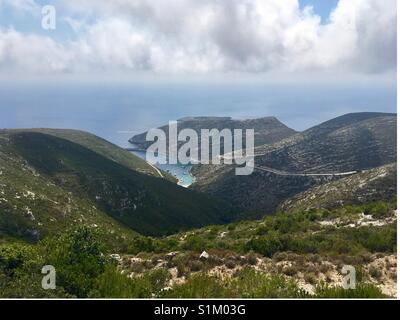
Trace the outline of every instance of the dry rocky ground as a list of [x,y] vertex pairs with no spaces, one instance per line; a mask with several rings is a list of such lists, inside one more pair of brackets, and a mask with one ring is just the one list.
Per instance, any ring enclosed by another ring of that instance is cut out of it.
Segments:
[[256,254],[250,253],[244,256],[236,255],[229,252],[212,250],[207,259],[201,258],[199,254],[192,252],[173,252],[163,255],[140,254],[136,256],[123,256],[120,260],[120,266],[124,273],[131,277],[140,277],[144,272],[161,268],[167,269],[170,274],[170,280],[164,290],[169,290],[175,285],[185,283],[189,276],[202,271],[222,279],[232,278],[240,271],[247,267],[252,268],[267,275],[282,275],[287,279],[295,280],[300,288],[313,295],[316,284],[324,284],[330,287],[337,287],[342,285],[343,281],[342,267],[347,264],[360,266],[356,268],[357,279],[374,284],[387,296],[395,297],[397,290],[397,257],[393,255],[376,254],[363,256],[358,258],[342,256],[328,258],[317,255],[301,255],[284,252],[275,254],[273,258],[266,258]]
[[[330,287],[341,287],[345,276],[341,272],[344,265],[355,266],[357,281],[374,284],[387,296],[395,297],[397,292],[397,256],[393,253],[367,252],[355,255],[347,254],[301,254],[290,252],[277,252],[270,258],[263,256],[252,251],[244,255],[228,249],[211,249],[206,252],[193,251],[189,249],[165,253],[140,253],[136,255],[126,255],[118,258],[120,267],[123,273],[132,278],[141,276],[148,271],[159,269],[167,269],[170,275],[169,280],[164,290],[170,290],[173,286],[186,283],[189,277],[197,273],[202,272],[223,279],[235,278],[243,268],[252,268],[263,274],[273,276],[281,275],[288,280],[294,280],[298,286],[310,294],[314,294],[317,286],[322,285]],[[397,222],[397,211],[393,210],[390,214],[378,217],[361,212],[345,215],[328,217],[315,222],[319,229],[310,232],[314,233],[323,232],[325,228],[346,229],[373,227],[382,227]],[[218,232],[215,237],[228,241],[233,232],[225,229],[226,231]],[[193,230],[176,236],[183,244],[190,237],[194,235]],[[203,234],[208,234],[212,231],[206,228]],[[255,230],[254,226],[248,226],[248,230]]]

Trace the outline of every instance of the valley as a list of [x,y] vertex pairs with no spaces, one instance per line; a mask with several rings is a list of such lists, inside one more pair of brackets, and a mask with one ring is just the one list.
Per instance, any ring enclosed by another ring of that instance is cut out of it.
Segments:
[[[56,131],[57,135],[34,131],[13,130],[0,132],[1,153],[0,166],[3,173],[0,178],[3,197],[1,203],[1,232],[13,236],[23,236],[35,240],[39,234],[47,234],[53,227],[57,229],[69,225],[78,218],[99,214],[128,229],[144,234],[159,235],[178,231],[182,228],[201,226],[208,223],[222,223],[228,220],[231,212],[224,203],[202,194],[178,186],[173,182],[159,177],[158,172],[144,161],[128,152],[105,141],[80,132],[81,136],[95,140],[95,144],[87,148],[85,140],[81,139],[79,143],[70,140],[70,132]],[[85,206],[76,204],[85,201]],[[65,134],[69,136],[61,138]]]
[[[344,115],[302,132],[295,132],[272,117],[241,121],[216,117],[186,118],[178,121],[182,129],[186,125],[195,130],[229,125],[231,129],[251,124],[256,126],[255,170],[251,176],[235,176],[233,165],[193,165],[190,172],[195,178],[194,184],[183,188],[167,167],[154,167],[138,156],[87,132],[61,129],[30,129],[0,130],[0,297],[89,297],[188,298],[228,297],[235,298],[392,297],[396,295],[397,210],[396,114],[361,113]],[[40,267],[45,264],[53,264],[60,276],[57,291],[43,291],[40,287]],[[357,274],[357,289],[348,291],[342,288],[343,275],[341,271],[344,265],[354,266]],[[143,134],[130,139],[144,148]]]
[[[252,318],[266,318],[276,304],[279,315],[310,303],[295,301],[295,308],[283,308],[277,300],[354,299],[398,299],[398,190],[397,186],[398,100],[397,4],[395,0],[208,0],[204,1],[184,0],[69,0],[0,0],[0,300],[101,300],[102,307],[115,315],[116,308],[108,308],[106,300],[124,300],[134,318],[193,318],[210,316]],[[335,307],[317,315],[344,314],[342,309]],[[355,315],[370,309],[352,308]]]

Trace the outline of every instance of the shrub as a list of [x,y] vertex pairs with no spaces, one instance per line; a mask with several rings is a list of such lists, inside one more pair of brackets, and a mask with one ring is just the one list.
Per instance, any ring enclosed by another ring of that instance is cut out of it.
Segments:
[[385,298],[386,296],[375,286],[371,284],[359,283],[355,289],[345,289],[341,287],[328,287],[324,285],[319,285],[316,287],[315,296],[313,297],[320,298]]
[[279,262],[280,261],[288,260],[288,254],[285,252],[279,252],[274,254],[273,259]]
[[165,298],[235,298],[239,297],[246,298],[293,298],[308,297],[307,293],[299,288],[294,281],[288,281],[279,276],[272,277],[261,273],[251,268],[246,268],[236,274],[238,275],[235,278],[224,280],[214,276],[210,276],[204,273],[197,274],[189,278],[185,284],[179,285],[175,285],[171,291],[161,293],[161,296]]
[[227,259],[225,263],[225,266],[229,269],[233,269],[237,266],[236,265],[235,261],[231,259]]
[[134,238],[132,242],[128,247],[128,252],[132,254],[137,254],[141,252],[154,252],[156,247],[155,241],[148,237],[137,236],[139,237]]
[[289,276],[293,276],[297,274],[297,269],[293,266],[286,266],[284,267],[283,267],[282,271],[285,275]]
[[291,280],[286,280],[281,276],[270,276],[257,271],[251,268],[246,268],[239,272],[236,278],[232,280],[230,286],[232,291],[236,291],[238,296],[245,298],[298,298],[307,296],[306,292],[298,288],[295,282]]
[[97,278],[89,295],[90,297],[103,298],[145,298],[151,296],[151,292],[149,284],[142,278],[131,279],[124,275],[114,266],[108,266],[103,274],[102,274]]
[[161,290],[161,289],[165,287],[166,283],[171,277],[171,275],[167,269],[163,268],[159,268],[149,272],[144,275],[144,280],[148,281],[150,288],[151,292],[155,293],[158,295]]
[[142,276],[133,278],[132,279],[121,273],[121,272],[116,266],[109,265],[101,275],[97,278],[89,295],[90,297],[103,298],[149,298],[155,295],[157,296],[165,286],[167,281],[170,277],[168,270],[160,268],[146,273]]
[[193,236],[188,237],[185,242],[182,246],[182,248],[186,250],[190,250],[198,252],[200,252],[206,249],[207,245],[206,241],[202,238],[198,236],[193,235]]
[[202,262],[197,260],[194,260],[189,262],[189,267],[190,271],[194,272],[198,272],[198,271],[202,270],[203,267],[203,263]]
[[228,290],[224,285],[221,280],[216,277],[211,276],[202,273],[191,276],[185,284],[179,285],[174,286],[172,290],[164,292],[160,295],[164,298],[222,298],[233,297],[233,293]]
[[246,259],[248,264],[253,266],[257,264],[258,262],[257,255],[252,251],[251,251],[246,255]]
[[354,240],[358,242],[371,252],[395,252],[397,244],[397,237],[396,226],[392,225],[381,227],[382,228],[374,227],[363,227],[353,230],[350,235]]
[[136,273],[142,273],[145,269],[145,267],[142,262],[138,261],[131,263],[130,268],[129,266],[129,271]]
[[0,271],[8,276],[12,276],[16,273],[22,269],[24,269],[27,264],[32,263],[32,260],[39,259],[38,254],[34,247],[22,244],[5,244],[0,246]]
[[307,272],[309,273],[304,274],[304,280],[308,283],[312,284],[313,285],[317,283],[317,279],[314,273],[313,273]]
[[369,269],[369,273],[372,277],[376,279],[380,279],[382,275],[382,271],[378,268],[374,266],[370,266]]
[[355,267],[356,275],[356,279],[357,283],[362,283],[367,280],[367,275],[362,265],[356,265]]
[[372,215],[374,218],[379,219],[391,216],[394,209],[393,207],[390,203],[384,202],[378,201],[380,202],[375,202],[370,204],[365,207],[364,212],[365,214]]
[[44,252],[46,263],[55,267],[57,274],[57,284],[65,288],[66,291],[78,297],[87,297],[95,282],[97,277],[105,271],[105,267],[108,262],[104,253],[105,249],[96,239],[95,231],[86,227],[80,227],[75,230],[72,230],[58,237],[51,238],[41,242]]
[[4,244],[0,245],[0,298],[52,298],[61,297],[65,298],[73,296],[65,292],[61,286],[57,286],[56,290],[44,290],[41,285],[43,276],[41,273],[41,268],[46,264],[37,247],[17,243],[15,244]]
[[182,277],[187,275],[188,271],[185,266],[186,265],[181,264],[177,264],[176,269],[177,267],[177,275],[178,277]]
[[270,233],[269,235],[252,238],[247,244],[247,248],[248,250],[252,250],[263,255],[267,257],[271,257],[277,252],[284,250],[285,248],[284,242],[281,239],[276,233]]

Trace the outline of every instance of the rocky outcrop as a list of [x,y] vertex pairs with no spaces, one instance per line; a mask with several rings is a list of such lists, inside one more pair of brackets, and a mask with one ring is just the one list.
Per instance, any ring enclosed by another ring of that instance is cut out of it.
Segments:
[[[297,134],[281,140],[275,143],[258,146],[255,151],[256,157],[255,162],[256,166],[273,168],[281,171],[297,173],[312,173],[329,172],[336,173],[366,170],[391,163],[396,161],[396,114],[378,113],[353,113],[336,118]],[[216,166],[200,166],[194,168],[191,173],[197,178],[193,188],[212,194],[227,200],[237,207],[245,211],[244,217],[258,217],[275,211],[279,204],[296,194],[318,185],[337,180],[339,176],[282,176],[274,173],[257,170],[250,176],[236,176],[233,167],[224,165]]]
[[[297,132],[289,128],[274,117],[267,117],[255,119],[241,120],[235,120],[229,117],[187,117],[178,120],[178,131],[185,129],[194,129],[200,138],[201,129],[216,129],[220,130],[225,129],[243,129],[241,130],[250,129],[254,129],[255,133],[255,145],[258,146],[260,145],[274,143],[283,139],[292,136]],[[128,140],[132,143],[143,149],[145,149],[153,143],[146,141],[146,136],[147,132],[137,135]],[[168,139],[168,124],[159,128],[165,132]]]
[[280,211],[287,212],[324,208],[329,209],[344,205],[355,204],[362,204],[374,201],[389,201],[396,197],[397,191],[397,163],[391,164],[369,170],[335,181],[309,189],[285,201],[280,207]]

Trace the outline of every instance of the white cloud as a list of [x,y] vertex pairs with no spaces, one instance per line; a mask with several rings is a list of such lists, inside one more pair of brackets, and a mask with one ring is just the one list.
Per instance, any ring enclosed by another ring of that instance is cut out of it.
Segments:
[[34,1],[36,0],[0,0],[0,8],[3,6],[7,6],[22,13],[31,13],[29,14],[35,13],[35,14],[39,12],[40,6]]
[[[0,30],[0,67],[16,68],[23,72],[60,71],[76,72],[105,71],[115,71],[125,73],[144,71],[167,74],[172,73],[222,73],[231,71],[249,73],[267,72],[332,71],[368,73],[395,70],[396,62],[396,0],[341,0],[331,15],[329,23],[321,24],[320,17],[313,12],[311,8],[300,9],[297,0],[276,1],[272,0],[239,0],[235,1],[213,0],[163,0],[159,1],[141,0],[71,0],[61,1],[64,17],[76,31],[76,40],[59,42],[40,36],[22,34],[12,30]],[[29,59],[22,58],[28,51]],[[19,1],[31,4],[30,0]]]
[[17,72],[39,74],[43,74],[63,72],[67,71],[72,62],[70,58],[71,53],[62,46],[50,38],[36,35],[25,35],[18,32],[13,29],[4,30],[0,29],[0,72]]

